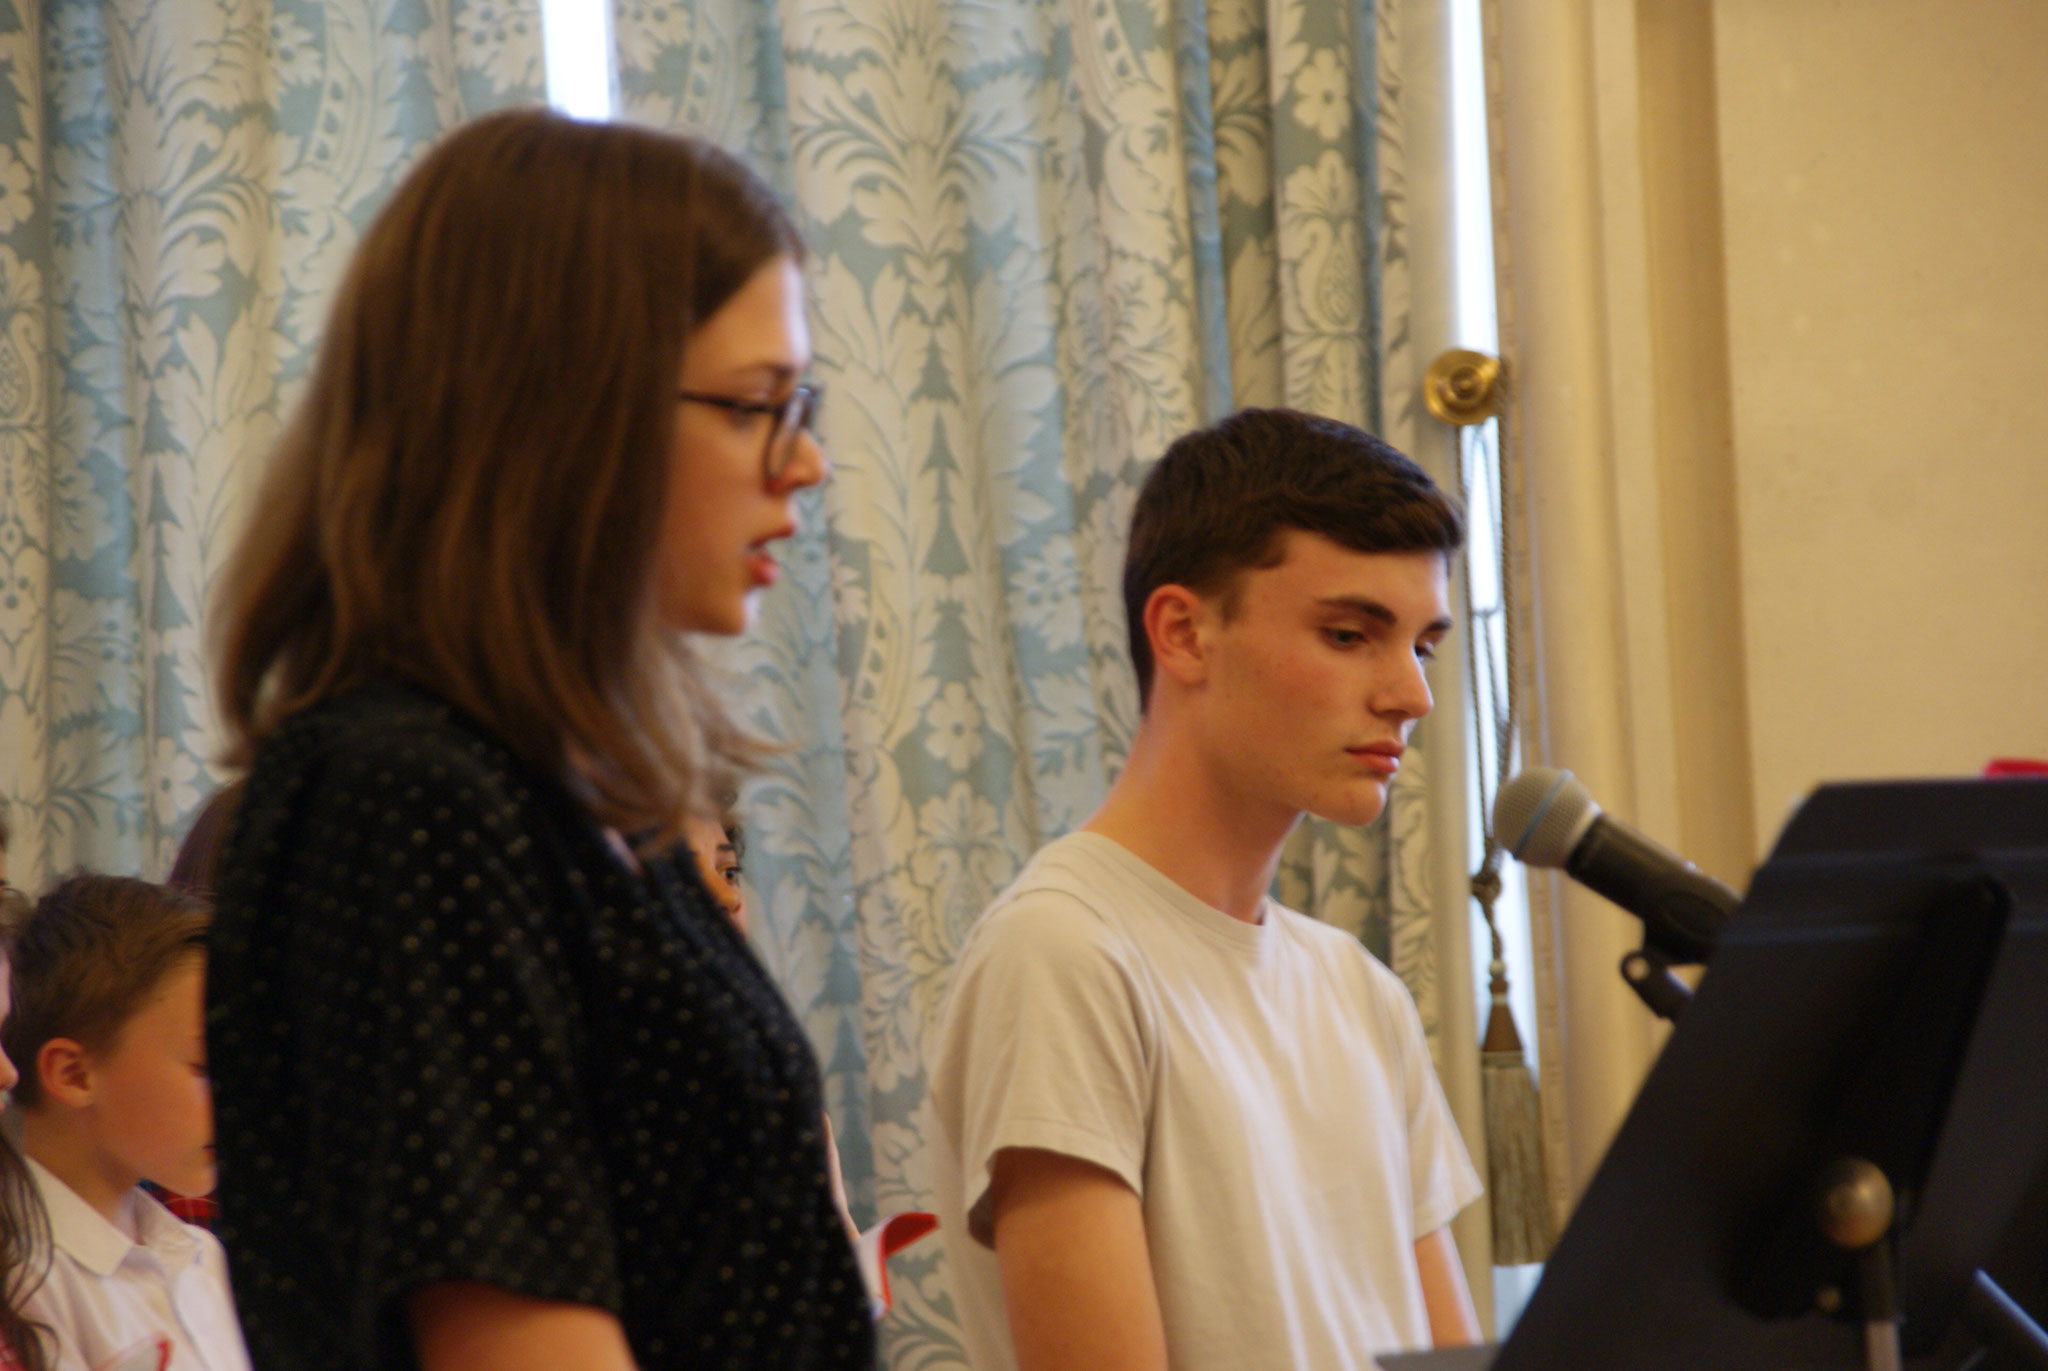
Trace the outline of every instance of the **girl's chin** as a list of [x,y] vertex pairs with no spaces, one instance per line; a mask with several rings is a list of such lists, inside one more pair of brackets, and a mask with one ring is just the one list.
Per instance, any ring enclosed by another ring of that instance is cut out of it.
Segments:
[[714,606],[699,604],[686,613],[674,613],[663,616],[669,631],[700,635],[730,637],[746,632],[753,626],[758,614],[759,590],[748,590],[735,595],[731,601]]

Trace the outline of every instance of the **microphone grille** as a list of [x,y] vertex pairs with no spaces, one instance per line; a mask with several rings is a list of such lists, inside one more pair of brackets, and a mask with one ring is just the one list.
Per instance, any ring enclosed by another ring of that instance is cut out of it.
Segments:
[[1587,826],[1601,811],[1589,793],[1570,771],[1546,767],[1529,767],[1510,779],[1501,789],[1494,807],[1494,830],[1499,842],[1525,864],[1541,867],[1562,867]]

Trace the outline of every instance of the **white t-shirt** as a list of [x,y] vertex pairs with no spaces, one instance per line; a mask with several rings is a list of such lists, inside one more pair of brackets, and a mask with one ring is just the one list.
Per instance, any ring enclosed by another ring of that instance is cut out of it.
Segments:
[[138,1188],[123,1199],[136,1241],[108,1220],[41,1164],[27,1159],[49,1217],[53,1252],[47,1277],[26,1303],[26,1314],[55,1334],[55,1371],[110,1371],[158,1365],[145,1351],[162,1338],[169,1347],[168,1371],[250,1371],[250,1362],[232,1300],[223,1248],[210,1232],[182,1221]]
[[931,1056],[935,1184],[967,1349],[977,1371],[1004,1371],[1015,1364],[986,1209],[991,1160],[1001,1148],[1031,1146],[1077,1157],[1111,1170],[1140,1196],[1173,1371],[1370,1371],[1375,1353],[1428,1346],[1430,1333],[1412,1248],[1482,1191],[1432,1070],[1418,1017],[1405,986],[1348,934],[1267,900],[1258,925],[1237,920],[1202,902],[1110,839],[1078,832],[1044,848],[974,930],[960,958]]

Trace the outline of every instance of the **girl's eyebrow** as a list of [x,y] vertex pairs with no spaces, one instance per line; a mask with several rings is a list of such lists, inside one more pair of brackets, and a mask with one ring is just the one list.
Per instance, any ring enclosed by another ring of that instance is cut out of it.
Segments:
[[801,376],[804,370],[784,362],[772,361],[762,361],[741,366],[722,374],[725,383],[742,383],[756,379],[767,382],[773,388],[781,388],[795,383]]

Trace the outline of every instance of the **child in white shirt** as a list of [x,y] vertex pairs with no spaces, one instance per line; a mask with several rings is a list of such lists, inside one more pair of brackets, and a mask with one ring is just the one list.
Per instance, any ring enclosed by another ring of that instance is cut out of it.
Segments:
[[13,1008],[0,1040],[22,1072],[10,1111],[50,1220],[50,1271],[23,1311],[40,1324],[56,1371],[248,1371],[250,1364],[230,1295],[224,1252],[213,1235],[179,1220],[138,1187],[144,1178],[183,1195],[208,1195],[216,1182],[203,1024],[204,946],[210,908],[195,895],[137,880],[81,873],[49,891],[7,939]]

